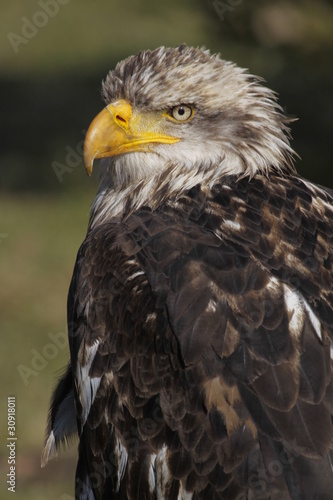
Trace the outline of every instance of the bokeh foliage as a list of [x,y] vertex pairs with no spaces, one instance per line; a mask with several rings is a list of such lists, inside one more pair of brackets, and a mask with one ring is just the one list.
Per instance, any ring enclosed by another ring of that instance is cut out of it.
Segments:
[[[56,0],[43,0],[27,3],[17,0],[10,3],[2,3],[0,9],[0,26],[7,35],[0,49],[0,94],[2,98],[2,131],[0,139],[1,188],[8,191],[37,190],[60,191],[81,183],[81,173],[63,177],[64,182],[60,183],[52,167],[52,162],[63,164],[66,160],[67,148],[76,150],[91,119],[102,106],[99,90],[101,80],[119,59],[143,49],[164,45],[175,45],[184,42],[195,45],[204,45],[265,78],[269,86],[278,92],[281,104],[290,115],[299,117],[299,121],[292,126],[295,149],[303,159],[298,168],[305,175],[318,182],[332,185],[333,179],[330,167],[332,152],[330,134],[331,117],[333,105],[333,67],[331,63],[333,52],[333,2],[302,0],[296,2],[277,0],[222,0],[218,1],[188,0],[166,2],[105,0],[94,3],[90,1],[60,0],[66,3],[60,6]],[[37,16],[49,2],[58,4],[58,11],[53,17],[48,16],[45,26],[36,29],[37,33],[24,43],[14,42],[11,37],[29,32],[28,22],[42,24],[43,17]]]

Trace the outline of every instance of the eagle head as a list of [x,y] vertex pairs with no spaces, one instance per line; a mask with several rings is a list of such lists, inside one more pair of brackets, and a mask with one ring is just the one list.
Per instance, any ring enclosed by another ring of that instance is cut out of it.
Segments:
[[176,48],[161,47],[151,51],[144,51],[121,62],[107,75],[102,87],[102,93],[106,106],[93,121],[87,132],[84,150],[84,157],[87,173],[91,175],[94,159],[104,159],[101,168],[103,194],[110,191],[119,193],[149,184],[146,195],[141,197],[141,201],[149,204],[150,192],[167,180],[169,196],[199,183],[211,185],[226,174],[247,175],[254,176],[257,172],[266,174],[271,170],[292,170],[292,152],[288,138],[288,120],[277,103],[275,94],[261,84],[260,80],[234,64],[221,59],[219,55],[211,55],[209,51],[182,45]]

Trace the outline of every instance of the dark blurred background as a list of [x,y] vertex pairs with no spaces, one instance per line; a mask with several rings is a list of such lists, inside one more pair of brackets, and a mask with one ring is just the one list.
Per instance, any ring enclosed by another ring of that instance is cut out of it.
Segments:
[[[301,157],[296,166],[302,176],[333,188],[331,127],[333,107],[333,2],[329,0],[265,0],[189,0],[161,2],[150,0],[114,1],[70,0],[14,0],[0,4],[0,22],[2,37],[0,48],[0,97],[1,103],[0,164],[0,204],[3,214],[0,224],[0,271],[1,345],[2,359],[1,428],[6,429],[6,403],[8,395],[15,395],[17,402],[17,498],[73,500],[73,477],[75,466],[75,446],[41,470],[39,464],[49,397],[56,374],[66,365],[68,347],[54,340],[65,336],[66,296],[77,249],[85,234],[90,204],[98,185],[96,172],[91,180],[86,177],[82,163],[82,142],[89,123],[103,105],[100,95],[100,83],[116,62],[140,50],[165,45],[174,46],[184,42],[190,45],[204,46],[260,76],[279,94],[279,102],[288,115],[300,118],[292,124],[293,147]],[[6,446],[0,447],[0,466],[5,472],[8,468]],[[10,497],[3,480],[0,486],[0,499]]]

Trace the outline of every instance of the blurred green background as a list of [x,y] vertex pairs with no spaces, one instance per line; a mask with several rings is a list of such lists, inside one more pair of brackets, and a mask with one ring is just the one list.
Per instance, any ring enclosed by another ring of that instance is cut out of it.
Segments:
[[269,86],[278,92],[280,103],[288,114],[300,118],[292,126],[293,146],[302,158],[297,164],[298,172],[316,182],[333,188],[331,127],[333,107],[333,5],[331,1],[229,0],[216,1],[190,0],[158,2],[152,0],[114,1],[68,0],[14,0],[0,4],[0,23],[2,38],[0,49],[1,146],[0,151],[0,205],[2,213],[0,230],[1,386],[0,418],[1,432],[0,460],[1,470],[0,499],[9,497],[5,476],[8,472],[6,440],[7,434],[7,396],[15,396],[17,407],[17,456],[16,499],[72,499],[76,454],[76,446],[49,463],[44,470],[39,467],[49,398],[56,378],[67,363],[68,353],[64,340],[66,333],[66,297],[77,250],[85,234],[90,206],[98,183],[97,175],[87,179],[81,160],[83,134],[91,120],[103,105],[100,96],[100,82],[117,61],[140,50],[185,42],[190,45],[203,45],[259,75],[263,76]]

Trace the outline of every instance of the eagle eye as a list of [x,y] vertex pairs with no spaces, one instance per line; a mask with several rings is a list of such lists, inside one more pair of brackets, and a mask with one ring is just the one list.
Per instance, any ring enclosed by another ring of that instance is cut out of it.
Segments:
[[193,109],[190,105],[181,104],[176,106],[175,106],[171,109],[170,113],[171,117],[178,121],[185,121],[189,119],[193,114]]

